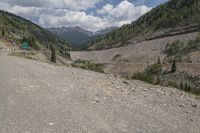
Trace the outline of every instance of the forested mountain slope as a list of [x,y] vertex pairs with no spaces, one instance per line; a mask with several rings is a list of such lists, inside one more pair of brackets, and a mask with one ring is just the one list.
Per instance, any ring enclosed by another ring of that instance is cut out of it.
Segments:
[[134,42],[138,42],[151,39],[164,37],[165,36],[169,36],[191,32],[198,31],[200,30],[200,1],[198,0],[170,0],[170,1],[160,5],[153,9],[152,10],[141,17],[136,21],[130,24],[125,25],[118,29],[108,34],[107,35],[106,37],[99,39],[94,42],[89,45],[91,45],[90,50],[98,49],[104,49],[123,46],[123,45],[127,45]]
[[33,47],[36,49],[38,49],[40,47],[47,47],[51,44],[55,46],[56,47],[65,47],[66,49],[70,49],[69,45],[63,40],[61,39],[57,36],[39,26],[23,18],[12,14],[7,12],[3,11],[0,10],[0,35],[3,37],[8,38],[20,43],[21,42],[24,40],[26,40],[32,43]]

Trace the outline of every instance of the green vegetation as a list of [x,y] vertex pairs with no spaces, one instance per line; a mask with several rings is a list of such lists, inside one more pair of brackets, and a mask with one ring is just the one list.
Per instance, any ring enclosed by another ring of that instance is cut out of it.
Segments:
[[68,44],[61,39],[57,36],[53,34],[39,26],[25,19],[7,12],[3,11],[0,10],[0,31],[2,31],[2,35],[10,39],[15,40],[15,42],[21,43],[22,40],[26,40],[27,41],[31,44],[32,48],[38,50],[40,45],[44,47],[50,44],[51,44],[57,49],[61,46],[65,46],[68,50],[71,49]]
[[[167,44],[165,50],[166,48],[165,52],[167,55],[166,59],[164,59],[168,62],[173,62],[174,58],[177,62],[181,62],[183,61],[183,57],[187,55],[192,52],[200,49],[200,35],[195,39],[197,40],[191,40],[187,43],[183,43],[179,41],[180,40],[174,42],[171,44]],[[191,61],[186,61],[189,62]]]
[[[150,83],[156,85],[169,86],[174,87],[187,92],[192,93],[196,95],[200,95],[200,87],[199,89],[200,82],[199,77],[194,77],[185,73],[181,72],[174,71],[177,69],[173,68],[174,69],[175,69],[172,74],[172,71],[170,71],[164,70],[163,66],[159,64],[153,64],[149,66],[143,71],[139,72],[138,72],[133,75],[132,78],[133,79],[144,81],[148,83]],[[172,65],[173,67],[175,66],[173,65]]]
[[51,61],[55,63],[56,63],[56,53],[55,49],[51,44],[50,48],[51,52]]
[[174,59],[171,70],[172,74],[173,73],[177,71],[176,60]]
[[5,36],[5,32],[6,31],[2,30],[2,36]]
[[160,57],[158,57],[157,64],[159,64],[160,66],[161,62]]
[[153,84],[160,84],[160,78],[162,71],[162,66],[158,64],[154,64],[149,66],[142,72],[138,72],[135,74],[134,74],[132,78],[135,79],[140,80]]
[[36,53],[32,51],[27,51],[25,52],[14,52],[9,55],[14,56],[25,58],[32,59],[36,59],[35,55],[36,57]]
[[59,49],[58,49],[61,56],[68,59],[71,59],[70,53],[69,53],[67,48],[64,46],[60,46]]
[[[104,37],[96,40],[97,41],[93,43],[90,45],[95,45],[96,49],[100,49],[110,47],[114,44],[119,43],[126,43],[126,41],[132,38],[135,38],[149,34],[150,35],[156,31],[170,28],[173,30],[174,28],[182,26],[192,26],[199,27],[200,19],[200,12],[199,14],[200,1],[198,0],[171,0],[153,9],[152,10],[141,17],[136,21],[130,24],[125,25],[118,29],[108,34]],[[164,34],[160,36],[163,36],[169,33],[162,33]],[[190,27],[188,27],[189,31]]]
[[23,37],[21,43],[26,42],[28,42],[30,45],[30,47],[36,50],[39,50],[40,48],[37,43],[35,38],[32,36],[28,36],[30,37]]
[[81,68],[87,70],[89,70],[102,73],[104,72],[103,69],[103,65],[102,64],[98,64],[92,63],[88,61],[82,60],[78,60],[74,62],[73,62],[72,66],[75,67]]

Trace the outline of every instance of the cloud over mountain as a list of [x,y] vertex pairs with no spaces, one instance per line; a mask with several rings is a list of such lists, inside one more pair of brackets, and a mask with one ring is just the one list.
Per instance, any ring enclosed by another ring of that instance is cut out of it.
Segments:
[[130,23],[130,22],[135,20],[142,15],[152,8],[145,5],[137,5],[127,0],[122,0],[117,3],[111,2],[113,0],[108,0],[110,2],[105,2],[106,0],[49,0],[30,0],[26,1],[18,0],[1,0],[0,5],[0,9],[8,11],[20,16],[24,17],[44,27],[72,26],[79,26],[86,29],[94,31],[104,28],[112,26],[120,26],[124,24]]

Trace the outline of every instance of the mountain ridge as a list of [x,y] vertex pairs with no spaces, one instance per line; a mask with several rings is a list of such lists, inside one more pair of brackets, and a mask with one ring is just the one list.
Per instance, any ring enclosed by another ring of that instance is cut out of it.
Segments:
[[130,24],[124,25],[118,29],[113,31],[109,33],[104,37],[95,41],[95,42],[88,44],[91,46],[87,49],[90,50],[99,50],[106,49],[128,45],[130,40],[131,41],[139,42],[154,38],[171,35],[178,31],[180,35],[181,34],[187,32],[189,32],[192,27],[196,31],[200,31],[200,24],[199,26],[200,18],[199,9],[200,5],[200,1],[196,0],[171,0],[154,8],[149,12],[144,15],[134,22]]
[[89,42],[90,42],[98,38],[102,37],[108,33],[118,28],[118,27],[115,26],[102,29],[98,31],[94,32],[87,30],[84,29],[78,26],[74,27],[67,27],[61,26],[63,27],[54,27],[48,28],[46,29],[53,33],[59,36],[66,41],[72,44],[71,46],[75,49],[81,49],[87,47]]

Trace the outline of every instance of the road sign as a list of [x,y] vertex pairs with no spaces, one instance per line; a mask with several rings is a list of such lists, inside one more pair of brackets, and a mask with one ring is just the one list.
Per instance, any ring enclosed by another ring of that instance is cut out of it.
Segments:
[[27,42],[23,42],[21,46],[22,49],[29,49],[29,43]]

